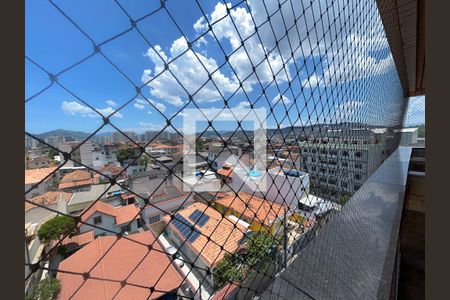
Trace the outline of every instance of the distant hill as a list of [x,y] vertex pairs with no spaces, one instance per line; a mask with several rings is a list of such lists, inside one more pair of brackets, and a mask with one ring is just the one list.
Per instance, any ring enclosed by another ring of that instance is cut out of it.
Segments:
[[35,135],[40,139],[44,139],[51,136],[70,136],[77,140],[82,140],[89,136],[89,133],[78,131],[74,131],[61,129],[58,129],[54,130],[38,134]]

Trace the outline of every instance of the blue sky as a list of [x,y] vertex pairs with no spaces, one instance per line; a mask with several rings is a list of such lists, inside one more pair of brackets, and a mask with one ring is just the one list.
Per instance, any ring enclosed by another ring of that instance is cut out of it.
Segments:
[[[80,100],[85,101],[103,115],[108,115],[128,101],[133,101],[111,117],[111,122],[121,129],[142,132],[146,130],[159,130],[165,123],[165,116],[170,118],[188,102],[188,91],[200,108],[223,108],[222,95],[228,99],[231,109],[248,108],[251,102],[255,108],[274,106],[274,114],[267,119],[268,127],[308,124],[330,120],[351,121],[365,120],[383,125],[391,118],[379,114],[379,104],[398,96],[398,80],[380,21],[364,22],[356,30],[339,34],[337,38],[319,28],[306,38],[306,33],[324,6],[313,5],[302,18],[294,14],[290,6],[282,5],[282,17],[279,11],[271,19],[274,30],[266,23],[267,13],[259,1],[250,0],[248,6],[244,4],[231,9],[231,17],[225,17],[226,5],[215,1],[200,1],[200,5],[210,22],[216,22],[213,27],[216,37],[207,32],[207,23],[195,1],[167,1],[166,6],[170,15],[163,9],[136,24],[145,39],[134,29],[101,47],[102,53],[127,76],[122,75],[100,54],[95,55],[57,78],[63,88],[56,84],[26,103],[26,131],[38,133],[59,128],[91,132],[101,125],[101,118]],[[47,0],[26,1],[26,55],[38,63],[49,72],[55,74],[91,54],[93,50],[91,39],[98,44],[131,27],[130,20],[114,1],[86,0],[55,1],[59,8],[72,18],[89,37],[85,36]],[[25,88],[26,100],[50,84],[47,74],[25,59]],[[134,20],[140,19],[159,7],[159,1],[118,1]],[[285,35],[285,25],[291,28],[296,18],[300,29],[288,31],[289,41],[285,36],[279,43],[279,49],[274,51],[252,74],[252,64],[264,60],[264,51],[275,47],[275,40]],[[171,71],[182,84],[183,89],[169,72],[164,70],[164,62],[174,59],[169,65]],[[277,10],[278,1],[266,1],[269,13]],[[182,127],[183,117],[181,113],[172,122],[177,129]],[[370,81],[382,86],[379,93],[372,93]],[[296,49],[292,59],[290,44],[298,44],[301,40],[301,47]],[[337,78],[350,72],[351,79],[344,83]],[[344,71],[333,61],[333,57],[349,67]],[[187,42],[197,40],[191,50],[186,52]],[[225,61],[223,50],[229,56],[229,63],[217,70]],[[142,95],[136,96],[135,86],[143,86]],[[205,68],[211,73],[214,84],[209,80]],[[241,88],[237,77],[246,78]],[[262,98],[260,82],[267,91]],[[227,125],[220,121],[219,130],[226,129]],[[254,23],[259,27],[258,35],[254,34]],[[272,82],[274,73],[278,73],[276,77],[277,84]],[[241,46],[241,39],[246,39],[244,44],[247,51]],[[350,92],[342,93],[341,84]],[[103,131],[114,131],[108,125]],[[343,53],[353,53],[351,58]],[[194,108],[191,102],[186,108]],[[301,122],[296,122],[300,113]],[[172,17],[182,31],[174,24]],[[297,68],[300,72],[296,79]]]

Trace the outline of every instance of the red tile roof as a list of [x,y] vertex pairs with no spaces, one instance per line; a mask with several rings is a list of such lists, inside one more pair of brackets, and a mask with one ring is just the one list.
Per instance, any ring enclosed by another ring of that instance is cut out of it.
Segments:
[[123,168],[119,166],[109,165],[104,167],[99,170],[100,173],[111,173],[113,175],[118,175],[121,171],[122,173]]
[[[246,229],[239,224],[236,224],[237,228],[234,228],[234,224],[226,218],[223,218],[220,212],[201,203],[195,203],[177,212],[187,220],[189,220],[189,216],[197,209],[201,211],[204,215],[210,216],[204,226],[195,226],[196,229],[202,233],[199,236],[194,242],[186,241],[187,244],[210,266],[215,266],[223,257],[227,253],[233,253],[239,248],[242,239],[243,239]],[[179,232],[171,222],[170,226],[175,232]],[[166,216],[164,220],[167,224],[170,220],[170,217]],[[208,241],[207,237],[210,237],[211,241]],[[181,238],[183,236],[179,233],[178,233]],[[222,245],[225,250],[221,249]]]
[[217,171],[217,173],[223,176],[227,177],[231,177],[233,172],[233,170],[231,169],[221,169]]
[[47,168],[42,168],[25,170],[25,184],[34,184],[39,182],[50,174],[54,172],[56,169],[56,167],[51,167]]
[[76,170],[72,172],[65,175],[60,181],[60,183],[58,187],[60,189],[64,189],[79,186],[90,185],[95,183],[95,179],[93,178],[89,172],[82,170]]
[[[59,191],[50,191],[41,195],[34,197],[30,199],[29,200],[35,203],[47,206],[59,203],[60,199],[63,199],[63,201],[69,201],[72,195],[72,193],[63,192]],[[37,206],[34,205],[30,203],[26,202],[25,202],[25,211],[27,211]]]
[[216,199],[218,200],[214,201],[222,206],[234,211],[243,216],[258,223],[270,226],[272,222],[278,218],[282,218],[284,214],[284,210],[282,205],[266,200],[260,198],[249,194],[244,192],[240,192],[236,195],[232,195],[222,198]]
[[[80,273],[89,272],[90,277],[84,280],[82,275],[58,272],[57,277],[61,284],[61,290],[57,299],[61,300],[70,299],[110,299],[123,300],[156,299],[165,294],[159,291],[170,292],[176,290],[182,282],[182,278],[178,273],[166,254],[161,253],[162,249],[158,242],[155,242],[155,237],[149,230],[141,233],[130,235],[130,239],[146,245],[153,244],[153,250],[149,251],[147,247],[124,238],[118,239],[114,236],[99,237],[60,263],[59,270]],[[122,287],[120,283],[125,280],[127,284]],[[155,291],[151,293],[150,287],[154,287]]]
[[97,201],[94,205],[87,210],[82,216],[81,221],[86,222],[95,212],[99,212],[115,217],[116,225],[124,224],[133,220],[133,218],[137,219],[140,218],[139,213],[139,208],[133,204],[120,207],[114,207],[106,203],[101,201]]

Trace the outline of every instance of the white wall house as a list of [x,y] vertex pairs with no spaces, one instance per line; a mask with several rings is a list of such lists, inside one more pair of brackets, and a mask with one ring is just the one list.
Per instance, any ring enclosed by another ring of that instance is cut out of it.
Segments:
[[[130,233],[138,231],[140,218],[138,205],[129,205],[121,207],[114,207],[101,201],[97,201],[82,217],[82,221],[89,224],[83,224],[79,227],[80,233],[84,233],[93,230],[95,236],[102,235],[114,235],[113,232],[118,233],[126,232]],[[96,227],[88,225],[93,223]]]
[[297,206],[298,200],[310,193],[309,192],[309,174],[303,172],[295,171],[290,172],[281,168],[275,168],[268,171],[270,172],[260,171],[251,171],[235,168],[233,171],[233,179],[232,183],[234,191],[246,192],[247,193],[262,198],[266,197],[266,199],[282,205]]

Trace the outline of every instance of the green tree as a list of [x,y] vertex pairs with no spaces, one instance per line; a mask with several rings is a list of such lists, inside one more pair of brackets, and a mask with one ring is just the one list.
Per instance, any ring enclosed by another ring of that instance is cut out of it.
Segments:
[[144,165],[147,170],[147,168],[148,164],[152,161],[151,160],[149,156],[144,154],[140,159],[139,161],[141,165]]
[[53,159],[55,155],[56,156],[59,155],[59,152],[52,148],[49,148],[48,157],[48,158]]
[[225,285],[230,282],[239,281],[244,277],[244,270],[237,262],[239,258],[238,255],[233,255],[226,253],[223,258],[219,263],[214,269],[213,280],[214,278],[214,289],[217,290],[221,288]]
[[276,245],[278,245],[280,241],[278,237],[274,237],[269,233],[260,231],[251,236],[246,243],[244,251],[232,255],[228,253],[224,255],[224,257],[214,269],[213,280],[214,278],[214,289],[217,290],[221,288],[226,284],[231,282],[240,281],[247,275],[249,271],[257,269],[260,271],[264,272],[266,268],[270,265],[272,261],[270,253]]
[[66,216],[56,216],[43,224],[39,229],[37,233],[39,240],[45,243],[49,242],[53,240],[58,240],[64,235],[68,233],[75,233],[76,223],[74,219],[70,217]]
[[122,165],[124,161],[130,159],[135,159],[137,156],[133,148],[125,148],[127,149],[123,149],[119,150],[116,156],[118,161],[119,161]]
[[51,300],[56,299],[61,288],[60,282],[56,278],[52,278],[48,277],[50,278],[46,278],[38,283],[33,289],[31,294],[27,295],[26,299],[29,300]]

